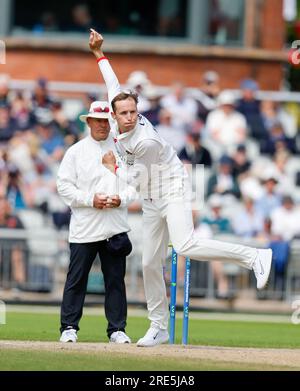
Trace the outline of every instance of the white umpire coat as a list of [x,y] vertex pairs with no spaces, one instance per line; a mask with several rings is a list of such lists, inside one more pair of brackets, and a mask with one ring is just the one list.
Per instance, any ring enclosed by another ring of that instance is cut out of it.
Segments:
[[[113,137],[110,133],[107,140],[98,142],[89,135],[69,148],[66,152],[58,170],[57,181],[57,186],[58,192],[62,199],[71,208],[71,217],[69,233],[69,241],[72,243],[87,243],[99,241],[107,239],[118,233],[124,232],[128,232],[130,228],[127,222],[127,203],[134,195],[130,192],[130,188],[124,188],[124,183],[122,190],[119,186],[118,178],[114,175],[102,165],[102,156],[110,150],[115,150]],[[102,193],[106,195],[119,195],[121,199],[121,203],[120,207],[100,210],[93,207],[93,201],[95,193]]]

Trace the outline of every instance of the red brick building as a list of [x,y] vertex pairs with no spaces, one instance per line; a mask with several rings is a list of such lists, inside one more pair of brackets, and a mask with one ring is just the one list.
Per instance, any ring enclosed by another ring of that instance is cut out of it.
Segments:
[[[138,35],[128,35],[119,39],[117,35],[107,34],[104,49],[106,54],[110,59],[122,83],[126,82],[129,72],[138,69],[146,71],[153,83],[166,86],[174,81],[181,80],[189,86],[199,86],[202,72],[215,69],[221,76],[221,86],[227,88],[237,88],[241,79],[251,77],[256,78],[262,89],[275,90],[280,87],[283,76],[283,64],[286,60],[286,53],[284,49],[285,25],[282,14],[283,0],[236,0],[242,11],[238,16],[234,15],[236,8],[232,9],[232,14],[223,25],[214,19],[214,10],[211,6],[212,1],[202,1],[211,7],[207,12],[209,24],[199,41],[202,13],[199,0],[178,1],[177,5],[185,7],[185,37],[142,37]],[[24,34],[20,29],[19,33],[10,30],[4,39],[7,49],[7,64],[0,66],[0,73],[9,73],[13,79],[31,80],[43,75],[50,80],[96,83],[100,81],[95,62],[88,48],[88,34],[82,34],[76,39],[62,32],[54,37],[43,34],[30,33],[24,29]],[[157,0],[158,8],[162,15],[157,23],[162,27],[168,13],[163,7],[164,3]],[[226,0],[221,4],[226,7]],[[21,2],[16,2],[15,9],[17,5]]]

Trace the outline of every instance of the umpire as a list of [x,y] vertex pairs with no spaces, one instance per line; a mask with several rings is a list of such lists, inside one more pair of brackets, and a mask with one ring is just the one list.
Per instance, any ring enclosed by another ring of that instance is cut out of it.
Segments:
[[105,287],[105,314],[108,322],[107,333],[110,342],[119,343],[131,343],[130,339],[125,332],[127,313],[127,305],[125,284],[126,256],[131,252],[132,246],[127,234],[130,228],[127,223],[126,197],[119,196],[120,192],[115,176],[102,165],[102,156],[108,151],[115,148],[113,138],[110,133],[109,116],[110,110],[107,102],[97,101],[92,103],[89,114],[80,116],[80,120],[86,123],[91,130],[86,137],[69,148],[65,154],[58,171],[57,182],[58,193],[71,210],[71,218],[69,231],[70,253],[70,263],[64,290],[61,308],[61,342],[76,342],[87,286],[89,272],[97,254],[99,254]]

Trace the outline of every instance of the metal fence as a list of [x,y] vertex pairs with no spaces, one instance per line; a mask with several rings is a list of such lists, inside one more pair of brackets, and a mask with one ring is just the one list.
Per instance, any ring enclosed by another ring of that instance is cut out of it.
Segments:
[[[39,301],[41,294],[48,294],[48,299],[57,301],[61,299],[69,261],[68,231],[58,231],[51,227],[20,230],[0,229],[0,287],[4,293],[13,290],[19,290],[19,297],[28,292],[36,294],[30,297]],[[244,292],[250,290],[257,295],[257,299],[263,298],[275,300],[279,299],[289,301],[300,295],[300,240],[294,240],[291,244],[291,254],[282,286],[276,286],[276,278],[273,268],[269,287],[261,293],[257,292],[255,288],[255,279],[253,273],[234,264],[223,264],[223,272],[229,280],[230,290],[234,295],[238,296]],[[129,223],[133,229],[129,235],[133,244],[133,251],[127,259],[127,271],[126,280],[128,301],[145,303],[142,275],[142,218],[140,213],[135,214],[129,214]],[[212,299],[216,294],[216,285],[211,263],[192,261],[191,280],[191,296]],[[100,260],[96,259],[90,273],[88,288],[88,293],[103,294],[104,290],[103,278],[101,273]],[[218,236],[218,239],[254,246],[261,245],[253,240],[242,241],[239,237],[227,236]],[[166,275],[168,280],[170,261],[166,258]],[[180,273],[179,275],[179,288],[180,286]]]

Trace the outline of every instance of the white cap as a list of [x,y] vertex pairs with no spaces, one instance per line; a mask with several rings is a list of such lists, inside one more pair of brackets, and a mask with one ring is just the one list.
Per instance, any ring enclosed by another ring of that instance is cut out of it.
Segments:
[[217,99],[218,104],[219,106],[224,105],[234,105],[236,100],[234,93],[230,91],[226,90],[222,92],[221,92]]
[[159,93],[159,92],[157,88],[152,85],[148,85],[145,89],[144,92],[144,96],[148,99],[154,99],[158,98],[163,94]]
[[221,195],[217,194],[213,194],[209,197],[208,202],[209,206],[212,208],[218,207],[222,207],[223,205],[223,200]]
[[143,71],[138,70],[133,72],[129,75],[127,82],[127,84],[131,87],[135,87],[139,85],[143,86],[148,85],[150,84],[150,80],[148,78],[147,74]]
[[96,101],[91,104],[89,112],[87,115],[82,115],[78,118],[83,122],[86,123],[88,118],[105,119],[109,119],[110,117],[110,110],[108,102],[104,101]]

